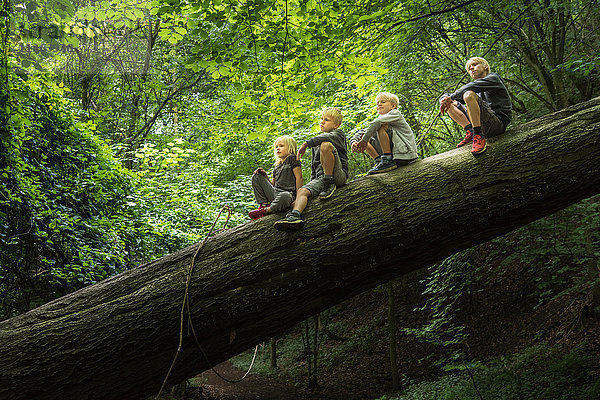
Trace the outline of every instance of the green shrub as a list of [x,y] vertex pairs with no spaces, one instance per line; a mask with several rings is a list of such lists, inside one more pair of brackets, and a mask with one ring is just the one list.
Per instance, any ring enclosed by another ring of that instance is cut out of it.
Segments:
[[405,392],[390,400],[424,400],[428,399],[445,400],[459,399],[464,400],[496,399],[501,400],[546,400],[587,400],[600,398],[600,367],[594,357],[590,356],[580,347],[565,353],[558,347],[535,346],[510,356],[497,359],[488,366],[479,369],[446,375],[436,380],[412,385]]

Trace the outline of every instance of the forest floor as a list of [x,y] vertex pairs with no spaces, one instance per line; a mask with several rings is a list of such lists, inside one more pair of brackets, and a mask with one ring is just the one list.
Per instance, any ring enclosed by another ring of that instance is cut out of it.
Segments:
[[[560,345],[568,350],[584,343],[586,353],[600,357],[600,321],[587,315],[587,306],[591,301],[589,291],[567,294],[541,304],[531,293],[533,276],[530,268],[516,262],[505,266],[498,279],[484,284],[464,299],[456,315],[457,322],[466,327],[467,339],[463,349],[467,357],[484,362],[542,343],[553,346]],[[199,386],[188,391],[188,399],[201,400],[306,400],[329,399],[335,400],[376,399],[399,392],[392,389],[387,338],[383,337],[381,341],[369,344],[363,351],[354,351],[344,355],[343,361],[332,368],[323,368],[318,371],[319,387],[311,390],[305,389],[305,382],[294,381],[288,377],[267,377],[251,373],[244,381],[235,384],[227,383],[210,370],[193,379]],[[434,378],[442,372],[431,360],[430,355],[440,353],[440,349],[398,331],[398,360],[402,383],[417,382]],[[409,274],[399,280],[400,287],[396,300],[398,325],[405,327],[420,327],[426,320],[424,313],[414,310],[422,305],[424,284],[429,272],[425,269]],[[381,322],[385,325],[386,297],[381,291],[369,291],[341,304],[335,318],[344,319],[349,333],[372,321],[374,316],[381,315]],[[242,376],[246,372],[235,368],[229,361],[215,367],[221,374],[231,379]],[[488,262],[485,243],[480,253],[482,265]]]

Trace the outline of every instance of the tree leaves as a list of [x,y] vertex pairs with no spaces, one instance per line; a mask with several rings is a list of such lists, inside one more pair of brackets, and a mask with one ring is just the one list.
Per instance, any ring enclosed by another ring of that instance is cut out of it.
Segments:
[[[94,124],[76,124],[66,103],[59,96],[56,85],[39,77],[30,77],[26,82],[11,73],[11,85],[21,94],[12,100],[19,103],[19,112],[12,112],[9,126],[11,135],[3,139],[6,172],[1,175],[4,195],[0,201],[2,213],[0,235],[0,285],[2,292],[14,286],[33,289],[44,302],[55,295],[55,288],[67,286],[73,288],[96,281],[125,268],[127,253],[123,248],[128,240],[126,231],[120,231],[124,219],[132,217],[123,210],[122,199],[129,189],[126,177],[110,155],[107,147],[93,137]],[[16,310],[21,311],[35,305],[15,294],[11,299],[3,298],[0,315],[10,314]],[[24,258],[23,249],[28,249]]]

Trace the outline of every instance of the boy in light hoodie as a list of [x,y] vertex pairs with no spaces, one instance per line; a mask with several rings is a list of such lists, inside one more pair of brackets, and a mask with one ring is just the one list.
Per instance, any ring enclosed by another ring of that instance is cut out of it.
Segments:
[[350,141],[352,151],[356,153],[365,152],[375,160],[376,165],[367,174],[376,174],[386,172],[410,163],[417,159],[417,151],[414,133],[398,108],[399,101],[397,96],[388,92],[381,92],[376,97],[376,102],[378,117],[370,123],[369,127],[365,130],[358,131]]

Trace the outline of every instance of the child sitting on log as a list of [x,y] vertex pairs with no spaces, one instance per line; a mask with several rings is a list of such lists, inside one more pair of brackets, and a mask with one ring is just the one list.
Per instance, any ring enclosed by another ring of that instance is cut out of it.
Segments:
[[301,213],[307,205],[310,198],[318,195],[320,199],[327,199],[331,197],[338,186],[345,184],[348,177],[347,146],[345,134],[339,127],[342,121],[342,115],[340,109],[333,107],[324,109],[320,122],[321,133],[302,144],[297,153],[297,159],[300,160],[309,146],[312,150],[311,181],[298,190],[293,210],[287,214],[285,218],[276,222],[274,226],[276,230],[287,231],[302,229],[304,222],[301,217]]
[[372,121],[367,129],[358,131],[350,141],[352,151],[356,153],[365,152],[375,160],[376,166],[367,172],[369,174],[377,174],[392,170],[399,166],[408,164],[417,159],[417,151],[414,133],[398,108],[399,101],[397,95],[387,92],[381,92],[376,97],[376,102],[378,117]]
[[303,185],[303,179],[301,167],[301,161],[296,157],[297,145],[296,141],[293,137],[287,136],[281,136],[276,139],[274,143],[274,149],[275,161],[272,179],[269,181],[266,171],[260,167],[255,170],[252,179],[252,186],[256,200],[260,207],[247,213],[251,219],[255,220],[263,217],[270,213],[282,212],[288,209],[292,203],[296,195],[297,190]]
[[489,62],[480,57],[472,57],[466,63],[465,68],[473,80],[451,94],[444,94],[440,100],[440,112],[442,116],[446,113],[465,130],[465,138],[456,145],[459,147],[471,143],[471,153],[475,155],[483,153],[486,149],[486,138],[503,133],[511,120],[512,112],[512,105],[510,96],[502,80],[498,74],[490,72]]

